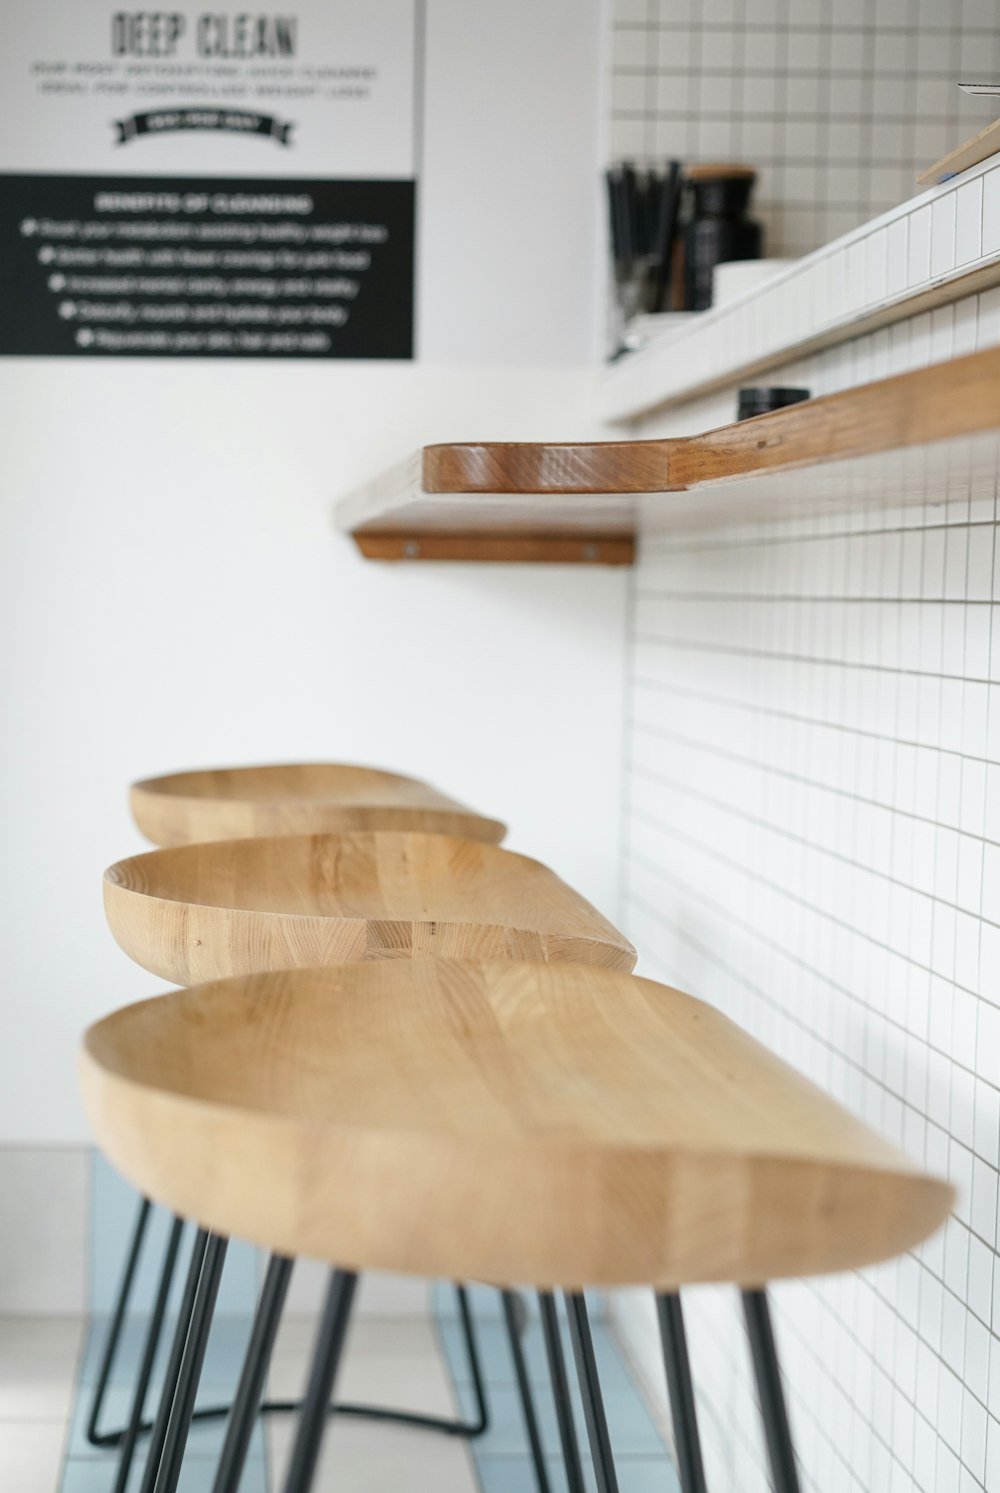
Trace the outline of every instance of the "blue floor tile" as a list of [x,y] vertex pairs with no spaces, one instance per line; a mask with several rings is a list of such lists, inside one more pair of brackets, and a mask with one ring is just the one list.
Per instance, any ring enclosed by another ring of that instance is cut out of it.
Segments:
[[[475,1322],[475,1336],[479,1349],[483,1372],[490,1382],[514,1384],[516,1380],[505,1326],[499,1320],[476,1317]],[[437,1330],[452,1376],[458,1383],[470,1383],[471,1376],[461,1324],[454,1318],[438,1319]],[[547,1369],[542,1335],[538,1323],[532,1323],[525,1334],[522,1343],[531,1378],[547,1376]]]
[[[467,1282],[465,1288],[476,1315],[502,1317],[501,1296],[500,1288]],[[455,1286],[449,1282],[435,1282],[432,1288],[432,1308],[436,1315],[446,1317],[457,1313]],[[588,1290],[587,1299],[592,1313],[597,1319],[605,1316],[606,1294],[599,1290]],[[520,1294],[530,1316],[537,1317],[537,1302],[535,1292],[529,1289],[521,1289]]]
[[[531,1462],[525,1457],[500,1457],[481,1454],[475,1456],[476,1470],[483,1493],[538,1493]],[[565,1480],[562,1474],[562,1467],[552,1460],[549,1469],[552,1480],[552,1493],[565,1493]]]
[[[86,1427],[91,1405],[91,1388],[87,1385],[78,1395],[70,1432],[67,1455],[75,1460],[114,1462],[114,1452],[102,1447],[95,1447],[86,1439]],[[221,1449],[226,1421],[220,1419],[192,1424],[189,1442],[191,1456],[216,1456]],[[101,1429],[114,1429],[124,1425],[131,1408],[131,1388],[125,1385],[112,1385],[108,1389]],[[234,1381],[230,1381],[223,1395],[203,1384],[198,1397],[198,1405],[225,1403],[233,1391]],[[146,1409],[147,1419],[156,1413],[158,1396],[152,1390]],[[260,1442],[254,1453],[263,1454],[262,1433],[258,1427],[254,1438]]]
[[[117,1466],[117,1449],[90,1446],[85,1433],[108,1329],[108,1313],[116,1296],[127,1246],[136,1216],[137,1195],[100,1156],[94,1155],[91,1194],[91,1272],[88,1297],[93,1311],[78,1372],[75,1403],[60,1493],[109,1493]],[[252,1247],[234,1242],[228,1250],[201,1381],[199,1405],[229,1404],[241,1369],[257,1295],[260,1256]],[[115,1430],[124,1425],[131,1407],[131,1392],[145,1346],[148,1313],[156,1292],[171,1218],[164,1209],[153,1208],[133,1286],[130,1309],[110,1377],[101,1422],[102,1430]],[[225,1428],[225,1419],[193,1425],[178,1493],[210,1493]],[[241,1493],[267,1493],[264,1433],[259,1426],[253,1436]],[[158,1392],[176,1325],[171,1317],[166,1323],[146,1409],[147,1419],[156,1413]],[[176,1312],[183,1290],[195,1228],[188,1225],[177,1267],[169,1311]],[[148,1436],[139,1440],[127,1493],[137,1493],[143,1472]]]
[[[495,1288],[470,1283],[465,1287],[471,1307],[477,1318],[501,1318],[502,1314],[500,1292]],[[445,1282],[436,1282],[432,1290],[432,1309],[437,1317],[444,1318],[458,1314],[455,1285]]]
[[[604,1393],[604,1401],[615,1454],[664,1455],[664,1446],[661,1436],[636,1391]],[[526,1452],[526,1439],[519,1395],[513,1386],[488,1383],[488,1401],[491,1414],[490,1428],[477,1442],[477,1450],[504,1455],[520,1455]],[[547,1449],[558,1447],[558,1429],[550,1390],[547,1383],[533,1379],[532,1384],[541,1437]],[[574,1407],[580,1445],[586,1445],[586,1428],[581,1405],[577,1399]],[[467,1386],[457,1386],[464,1413],[471,1413],[472,1405]]]
[[[235,1387],[242,1364],[252,1320],[248,1312],[246,1316],[218,1315],[213,1322],[201,1381],[207,1386]],[[128,1319],[122,1331],[110,1376],[110,1384],[130,1385],[134,1383],[145,1342],[149,1319],[141,1317]],[[109,1327],[109,1318],[101,1317],[91,1321],[79,1371],[80,1386],[92,1386],[96,1381]],[[174,1320],[165,1321],[154,1377],[158,1379],[165,1367],[174,1333]]]
[[[510,1348],[504,1323],[491,1296],[480,1288],[474,1299],[477,1335],[491,1413],[490,1429],[470,1445],[483,1493],[535,1493],[535,1481],[527,1445]],[[590,1303],[593,1341],[622,1493],[679,1493],[670,1453],[601,1314],[601,1301]],[[522,1341],[548,1461],[553,1493],[564,1493],[565,1483],[543,1339],[533,1298],[525,1296],[530,1318]],[[437,1331],[465,1414],[472,1411],[470,1373],[460,1326],[451,1292],[435,1292]],[[587,1448],[585,1421],[575,1384],[568,1330],[560,1310],[563,1349],[573,1386],[575,1418],[581,1452]]]
[[[120,1177],[100,1154],[94,1152],[91,1185],[91,1263],[88,1299],[94,1312],[109,1312],[116,1297],[126,1252],[136,1218],[139,1199],[133,1188]],[[252,1306],[256,1296],[259,1265],[258,1252],[249,1245],[235,1240],[229,1245],[219,1293],[219,1312],[240,1313]],[[155,1297],[170,1219],[168,1211],[157,1207],[152,1212],[134,1283],[131,1303],[136,1310],[149,1311]],[[188,1225],[173,1286],[173,1310],[179,1306],[194,1229]]]
[[[489,1432],[469,1445],[483,1493],[537,1493],[527,1448],[509,1343],[497,1291],[482,1287],[469,1288],[492,1418]],[[603,1300],[597,1297],[591,1304],[592,1333],[622,1493],[680,1493],[670,1455],[602,1315]],[[116,1452],[91,1447],[83,1434],[107,1329],[106,1317],[92,1323],[81,1362],[74,1418],[60,1493],[107,1493],[116,1463]],[[534,1296],[524,1293],[529,1322],[522,1340],[548,1460],[552,1493],[566,1493],[545,1351]],[[235,1389],[250,1327],[249,1315],[235,1314],[217,1317],[208,1348],[199,1403],[226,1403]],[[464,1413],[472,1413],[471,1379],[452,1288],[439,1285],[434,1294],[436,1330]],[[146,1321],[141,1318],[127,1323],[107,1394],[103,1425],[120,1426],[128,1413],[131,1390],[145,1338]],[[210,1493],[225,1427],[223,1419],[193,1426],[179,1493]],[[241,1493],[267,1493],[264,1433],[256,1428]],[[137,1455],[128,1493],[137,1493],[143,1466],[143,1441]],[[587,1447],[582,1406],[575,1395],[575,1414],[581,1451]],[[161,1377],[174,1325],[169,1323],[157,1368],[157,1380]],[[562,1320],[563,1350],[576,1391],[567,1327]],[[155,1383],[147,1413],[156,1410]]]
[[[681,1493],[672,1463],[662,1454],[657,1457],[643,1458],[616,1456],[616,1470],[620,1493]],[[532,1464],[527,1457],[507,1457],[484,1454],[476,1458],[477,1473],[483,1493],[538,1493]],[[554,1457],[545,1459],[552,1493],[566,1493],[566,1482],[561,1460]],[[589,1486],[594,1486],[590,1459],[584,1459],[584,1474]]]
[[[491,1382],[515,1384],[515,1373],[505,1325],[496,1319],[475,1319],[475,1333],[486,1377]],[[592,1333],[601,1383],[607,1393],[615,1391],[635,1393],[633,1381],[610,1332],[602,1322],[592,1320]],[[438,1318],[437,1327],[452,1377],[459,1383],[468,1383],[471,1377],[461,1325],[457,1317]],[[530,1323],[521,1342],[531,1378],[548,1379],[548,1368],[541,1328],[536,1318]],[[573,1364],[567,1328],[562,1323],[563,1352],[568,1366]]]
[[[59,1493],[107,1493],[113,1482],[114,1463],[106,1458],[96,1460],[90,1459],[70,1458],[65,1465]],[[215,1458],[196,1458],[188,1456],[180,1476],[178,1493],[210,1493],[217,1463]],[[248,1462],[239,1493],[268,1493],[264,1459],[255,1457]],[[138,1460],[131,1472],[126,1493],[138,1493],[142,1475],[142,1463]]]

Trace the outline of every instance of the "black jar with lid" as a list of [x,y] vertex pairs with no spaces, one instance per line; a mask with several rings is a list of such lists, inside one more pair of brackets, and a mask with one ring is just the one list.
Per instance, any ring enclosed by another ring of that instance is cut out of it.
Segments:
[[700,165],[688,168],[687,176],[694,198],[693,215],[684,232],[684,304],[686,310],[702,310],[712,306],[713,273],[716,263],[761,258],[763,244],[762,226],[746,216],[756,175],[754,169],[738,165]]
[[810,390],[802,388],[771,386],[772,387],[750,386],[739,389],[738,394],[737,422],[808,400],[811,396]]

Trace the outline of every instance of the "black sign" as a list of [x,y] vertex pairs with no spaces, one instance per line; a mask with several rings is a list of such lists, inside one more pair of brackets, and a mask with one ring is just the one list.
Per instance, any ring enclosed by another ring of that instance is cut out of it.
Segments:
[[410,181],[102,177],[16,174],[0,176],[0,355],[287,357],[410,359],[413,354],[414,183]]

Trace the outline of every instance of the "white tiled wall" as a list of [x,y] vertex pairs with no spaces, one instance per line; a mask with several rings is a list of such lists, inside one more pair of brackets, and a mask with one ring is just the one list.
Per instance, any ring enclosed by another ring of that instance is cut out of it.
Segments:
[[[995,493],[912,509],[770,524],[643,543],[634,581],[628,714],[625,849],[626,929],[641,951],[640,969],[708,998],[919,1159],[955,1180],[962,1200],[947,1230],[915,1253],[876,1271],[776,1288],[777,1320],[805,1486],[820,1493],[961,1493],[1000,1488],[1000,1257],[997,1231],[1000,1098],[1000,566]],[[761,1493],[768,1487],[735,1293],[712,1289],[690,1293],[689,1327],[712,1488]],[[992,290],[781,370],[773,379],[825,392],[1000,342],[1000,292]],[[653,1377],[658,1373],[646,1305],[627,1299],[617,1306],[626,1334]],[[646,428],[698,429],[732,417],[733,390]]]
[[802,254],[913,194],[917,174],[998,114],[997,99],[969,97],[958,90],[957,81],[1000,77],[1000,18],[995,0],[614,0],[613,106],[612,148],[615,155],[641,159],[678,157],[685,161],[744,160],[760,168],[755,211],[767,230],[767,251],[771,256]]

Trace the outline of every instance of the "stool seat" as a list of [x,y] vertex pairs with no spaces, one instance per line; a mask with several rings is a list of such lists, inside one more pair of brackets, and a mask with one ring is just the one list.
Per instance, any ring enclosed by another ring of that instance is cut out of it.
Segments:
[[116,863],[104,875],[105,908],[112,932],[123,949],[146,969],[179,985],[266,970],[435,955],[485,959],[574,960],[631,970],[636,950],[593,907],[541,863],[493,846],[441,834],[357,833],[222,841],[156,850]]
[[289,1256],[309,1255],[352,1269],[383,1269],[437,1277],[571,1287],[728,1281],[754,1286],[776,1277],[846,1270],[880,1261],[917,1244],[945,1219],[954,1195],[710,1006],[660,984],[592,966],[422,960],[270,973],[208,984],[129,1006],[91,1027],[85,1040],[82,1084],[96,1140],[130,1181],[180,1214]]
[[448,833],[497,845],[507,830],[501,822],[479,815],[420,780],[390,772],[358,766],[329,763],[294,763],[176,773],[139,782],[130,789],[132,815],[143,834],[157,846],[170,846],[223,839],[353,830],[401,830]]

